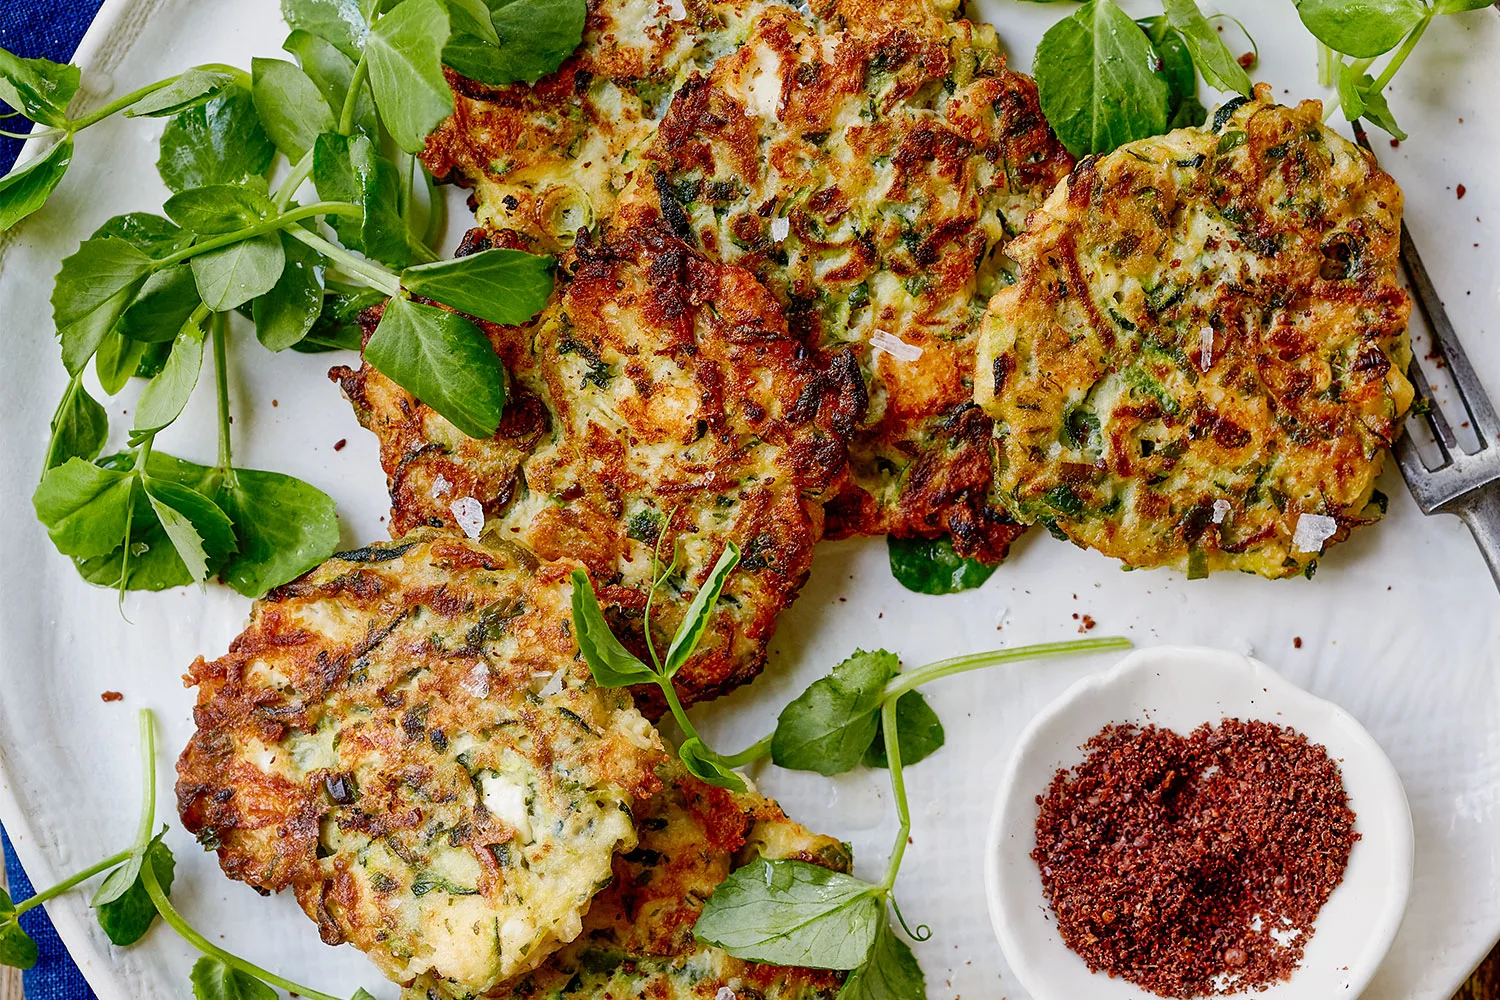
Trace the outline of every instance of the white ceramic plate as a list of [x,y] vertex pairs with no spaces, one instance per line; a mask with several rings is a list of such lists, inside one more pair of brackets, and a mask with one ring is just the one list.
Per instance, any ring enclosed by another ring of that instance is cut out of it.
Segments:
[[[1139,641],[1252,648],[1291,680],[1353,713],[1391,754],[1412,799],[1418,851],[1409,918],[1368,995],[1379,1000],[1444,1000],[1500,935],[1500,601],[1465,530],[1453,519],[1423,519],[1393,474],[1388,521],[1333,552],[1314,579],[1273,583],[1235,575],[1194,583],[1166,572],[1122,573],[1116,564],[1034,532],[982,590],[940,599],[907,593],[890,579],[881,540],[823,545],[804,596],[783,619],[772,665],[762,680],[700,714],[707,737],[731,748],[765,734],[781,706],[855,647],[887,646],[913,665],[960,652],[1077,635],[1079,614]],[[219,656],[242,624],[249,604],[221,587],[129,598],[122,617],[113,595],[84,586],[35,522],[29,501],[45,445],[47,420],[64,385],[47,300],[58,261],[108,217],[127,210],[156,210],[166,194],[153,171],[160,122],[115,119],[81,134],[72,169],[52,203],[20,229],[0,260],[0,470],[0,813],[30,873],[42,884],[115,851],[134,833],[136,809],[135,707],[152,706],[161,722],[161,782],[170,790],[172,757],[189,734],[192,696],[179,679],[195,655]],[[988,928],[981,870],[990,795],[1015,737],[1035,712],[1081,676],[1108,664],[1101,660],[1022,666],[940,682],[927,693],[948,727],[948,747],[908,775],[915,827],[899,887],[906,916],[935,930],[919,951],[935,1000],[1024,997]],[[1499,17],[1486,11],[1436,24],[1398,80],[1391,102],[1414,136],[1381,158],[1407,190],[1409,220],[1478,369],[1500,396],[1499,259],[1492,240],[1500,202],[1491,167],[1500,145]],[[385,502],[373,438],[359,428],[315,357],[266,354],[244,333],[231,357],[237,461],[303,477],[337,498],[349,545],[383,536]],[[84,51],[91,85],[119,93],[190,65],[276,53],[285,32],[273,0],[110,0]],[[179,857],[177,902],[213,938],[306,984],[344,995],[375,978],[359,954],[326,948],[290,898],[266,900],[219,875],[215,863],[175,826],[168,839]],[[112,950],[75,894],[48,908],[102,1000],[162,1000],[182,997],[193,952],[160,927],[134,949]],[[804,822],[852,841],[866,875],[880,872],[895,826],[883,778],[862,772],[836,781],[768,769],[759,780]],[[1316,95],[1313,45],[1284,2],[1224,1],[1259,37],[1263,77],[1288,98]],[[1039,36],[1069,6],[980,0],[975,10],[995,23],[1023,69]],[[188,459],[213,461],[213,393],[201,392],[159,447]],[[134,388],[109,404],[113,416],[132,408]],[[1132,13],[1159,11],[1154,0],[1130,0]],[[124,702],[102,704],[103,690],[122,691]]]
[[1359,835],[1342,882],[1322,909],[1300,965],[1288,981],[1254,995],[1270,1000],[1325,1000],[1330,997],[1356,996],[1369,982],[1396,935],[1409,896],[1413,853],[1412,819],[1400,780],[1378,743],[1347,712],[1292,685],[1261,662],[1241,654],[1205,648],[1155,647],[1136,651],[1108,671],[1081,680],[1039,714],[1021,735],[1001,782],[986,847],[986,882],[991,920],[1017,978],[1036,1000],[1152,1000],[1152,994],[1123,980],[1096,975],[1062,941],[1044,895],[1039,870],[1030,855],[1036,843],[1037,798],[1060,768],[1072,768],[1082,760],[1082,745],[1110,723],[1153,724],[1186,735],[1203,724],[1230,718],[1265,721],[1292,728],[1326,749],[1339,766]]

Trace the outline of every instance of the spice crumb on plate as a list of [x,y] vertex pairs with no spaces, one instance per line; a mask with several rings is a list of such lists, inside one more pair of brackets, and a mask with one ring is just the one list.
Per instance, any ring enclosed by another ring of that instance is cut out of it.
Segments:
[[105,690],[100,696],[102,701],[106,703],[111,703],[121,701],[124,697],[121,692],[110,690]]

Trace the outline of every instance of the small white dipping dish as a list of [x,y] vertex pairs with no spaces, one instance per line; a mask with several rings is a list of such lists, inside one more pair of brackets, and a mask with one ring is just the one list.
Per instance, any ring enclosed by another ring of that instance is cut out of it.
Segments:
[[1413,860],[1412,820],[1403,787],[1390,761],[1369,734],[1347,712],[1292,685],[1266,665],[1247,656],[1211,648],[1159,647],[1135,651],[1110,670],[1081,680],[1036,717],[1025,730],[1003,776],[986,847],[986,883],[991,921],[1013,972],[1033,1000],[1151,1000],[1154,995],[1123,980],[1094,973],[1061,941],[1031,852],[1035,845],[1036,797],[1045,791],[1057,771],[1081,763],[1083,744],[1110,723],[1154,724],[1186,735],[1203,724],[1230,718],[1265,721],[1294,729],[1325,748],[1340,767],[1360,838],[1353,848],[1343,882],[1321,910],[1300,966],[1288,980],[1260,993],[1233,994],[1276,1000],[1325,1000],[1357,997],[1369,982],[1396,936],[1410,892]]

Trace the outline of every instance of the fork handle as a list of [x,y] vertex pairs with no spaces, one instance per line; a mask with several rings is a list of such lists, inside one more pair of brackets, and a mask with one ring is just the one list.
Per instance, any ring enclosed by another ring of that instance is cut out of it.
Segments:
[[1500,587],[1500,480],[1482,487],[1457,502],[1453,509],[1467,524],[1484,557],[1497,586]]

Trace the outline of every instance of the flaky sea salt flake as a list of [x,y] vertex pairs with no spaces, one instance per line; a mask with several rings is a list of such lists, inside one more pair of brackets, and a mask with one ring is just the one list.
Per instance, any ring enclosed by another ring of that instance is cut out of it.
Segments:
[[900,361],[910,362],[918,360],[923,355],[923,349],[918,346],[906,343],[897,336],[882,330],[875,330],[871,336],[870,341],[873,348],[883,351]]
[[1326,515],[1303,513],[1299,515],[1292,542],[1294,551],[1301,553],[1316,553],[1321,551],[1324,543],[1336,533],[1338,526],[1336,519]]
[[468,538],[475,539],[479,537],[484,526],[485,520],[484,510],[480,502],[473,497],[465,496],[454,501],[449,508],[457,525]]
[[1214,524],[1222,524],[1225,520],[1231,511],[1231,504],[1226,500],[1221,498],[1214,501],[1213,507],[1212,520]]
[[1213,365],[1214,332],[1211,327],[1203,327],[1199,333],[1199,350],[1200,370],[1207,372]]
[[715,995],[714,1000],[738,1000],[738,995],[730,987],[720,987]]
[[790,219],[783,217],[779,217],[772,220],[770,228],[773,239],[777,244],[786,239],[790,231]]
[[435,478],[429,492],[430,496],[435,499],[448,494],[452,489],[452,484],[445,476],[439,473]]
[[671,20],[676,21],[683,21],[687,16],[687,11],[682,0],[668,0],[668,14]]

